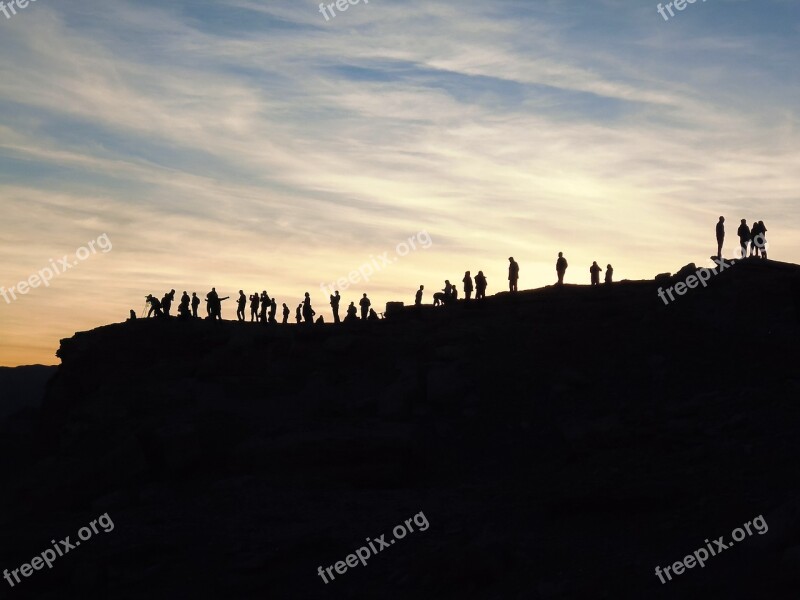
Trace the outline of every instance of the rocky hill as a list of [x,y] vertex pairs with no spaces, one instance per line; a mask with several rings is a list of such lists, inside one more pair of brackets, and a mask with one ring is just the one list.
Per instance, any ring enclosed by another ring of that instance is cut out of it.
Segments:
[[[58,370],[35,417],[3,419],[0,568],[14,569],[106,512],[116,525],[13,587],[1,581],[2,597],[23,598],[526,598],[795,598],[800,570],[800,416],[797,342],[800,322],[800,266],[745,259],[665,305],[656,291],[685,279],[691,268],[671,277],[591,288],[569,285],[495,296],[446,308],[406,307],[383,321],[344,326],[265,326],[232,322],[141,320],[111,325],[62,340]],[[761,514],[769,528],[663,584],[654,573]],[[319,573],[347,556],[420,513],[430,522],[358,565],[325,584]]]

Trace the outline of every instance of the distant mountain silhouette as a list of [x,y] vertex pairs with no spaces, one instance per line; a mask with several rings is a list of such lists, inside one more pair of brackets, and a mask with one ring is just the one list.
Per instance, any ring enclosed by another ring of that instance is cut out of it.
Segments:
[[32,365],[13,368],[0,366],[0,419],[26,408],[38,409],[44,396],[46,383],[57,373],[57,366]]

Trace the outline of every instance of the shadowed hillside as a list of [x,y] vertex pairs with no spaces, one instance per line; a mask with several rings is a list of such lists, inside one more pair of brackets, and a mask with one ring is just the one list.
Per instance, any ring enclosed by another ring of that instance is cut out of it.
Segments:
[[[116,525],[6,592],[17,598],[710,598],[794,598],[800,570],[800,457],[797,354],[800,266],[744,260],[665,306],[656,290],[682,280],[623,282],[608,287],[556,286],[444,308],[407,307],[383,321],[352,326],[269,326],[232,322],[144,320],[106,326],[61,341],[59,368],[36,419],[29,421],[25,450],[0,456],[6,483],[0,493],[1,568],[15,568],[106,511]],[[654,572],[761,514],[770,528],[662,585]],[[431,527],[411,534],[325,585],[316,571],[334,564],[421,511]]]
[[0,388],[2,392],[0,406],[0,418],[16,413],[26,408],[38,409],[43,398],[47,381],[56,373],[57,368],[53,366],[34,365],[12,368],[0,366]]

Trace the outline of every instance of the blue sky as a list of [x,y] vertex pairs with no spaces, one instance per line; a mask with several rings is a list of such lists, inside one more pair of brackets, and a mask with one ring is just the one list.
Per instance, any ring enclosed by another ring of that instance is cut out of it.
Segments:
[[[590,262],[613,263],[617,278],[647,278],[690,262],[705,263],[714,249],[713,228],[720,213],[728,218],[730,247],[739,218],[765,220],[773,258],[800,263],[798,92],[800,2],[776,0],[696,2],[665,23],[652,1],[436,2],[369,0],[326,22],[315,2],[36,0],[10,19],[0,18],[0,286],[10,286],[105,232],[115,246],[9,305],[0,300],[0,364],[51,362],[60,337],[122,318],[147,294],[186,289],[204,294],[213,285],[225,293],[266,289],[293,308],[308,290],[322,315],[329,313],[318,283],[336,279],[419,231],[428,231],[434,245],[403,257],[365,284],[347,290],[345,304],[367,291],[378,306],[395,299],[410,301],[420,282],[432,292],[469,270],[487,272],[490,293],[504,289],[508,255],[521,262],[521,288],[552,284],[556,252],[563,251],[570,261],[567,282],[586,283]],[[48,316],[33,325],[30,312]]]

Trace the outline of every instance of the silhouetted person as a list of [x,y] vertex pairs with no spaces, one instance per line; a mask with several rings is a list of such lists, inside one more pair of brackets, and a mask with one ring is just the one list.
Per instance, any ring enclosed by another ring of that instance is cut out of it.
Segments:
[[338,289],[334,295],[330,295],[330,304],[332,311],[334,322],[336,324],[340,323],[339,311],[339,307],[341,298]]
[[470,301],[473,290],[473,281],[471,276],[470,271],[466,271],[465,275],[462,281],[464,285],[465,300]]
[[565,274],[568,265],[567,261],[564,257],[562,252],[558,252],[558,258],[556,264],[556,269],[558,277],[558,284],[562,286]]
[[458,297],[458,290],[456,285],[452,285],[451,288],[451,294],[450,301],[453,302],[457,301]]
[[260,313],[259,318],[263,325],[268,323],[268,311],[271,306],[271,300],[267,294],[266,290],[263,290],[260,296]]
[[759,257],[759,251],[758,242],[760,241],[759,234],[759,227],[758,222],[754,220],[751,230],[750,251],[749,255]]
[[302,311],[303,305],[304,304],[300,303],[297,308],[296,311],[296,321],[299,325],[302,321]]
[[191,303],[192,309],[192,314],[194,318],[198,318],[198,306],[199,308],[200,300],[198,296],[197,298],[196,292],[193,292],[192,297]]
[[361,310],[361,316],[362,320],[366,320],[368,316],[368,312],[371,305],[371,303],[368,298],[366,293],[364,293],[362,298],[359,303]]
[[260,297],[257,291],[253,294],[249,298],[250,302],[250,314],[251,322],[258,322],[259,318],[259,311]]
[[519,276],[519,266],[517,262],[512,258],[514,257],[509,257],[509,269],[508,273],[509,287],[509,292],[517,292],[517,284]]
[[611,284],[613,280],[613,269],[612,265],[608,264],[607,267],[605,275],[605,284]]
[[718,222],[716,226],[716,236],[718,247],[716,258],[722,258],[722,249],[724,241],[725,235],[725,231],[724,224],[725,220],[724,216],[720,216]]
[[322,316],[318,317],[315,323],[315,324],[320,325],[324,324],[324,317],[321,315]]
[[599,266],[595,260],[590,268],[591,282],[591,286],[598,286],[600,282],[599,274],[603,270]]
[[741,251],[741,258],[746,258],[748,254],[748,244],[750,240],[751,234],[750,228],[748,227],[745,219],[741,219],[741,223],[737,231],[737,235],[739,236]]
[[216,307],[219,303],[219,298],[215,288],[212,287],[212,290],[207,294],[206,298],[207,310],[207,314],[209,318],[214,318]]
[[452,300],[452,289],[453,287],[449,280],[445,280],[445,286],[443,289],[444,296],[443,301],[444,304],[449,304]]
[[169,317],[172,303],[174,301],[175,291],[173,288],[170,292],[166,293],[161,302],[163,311],[165,316]]
[[476,299],[481,299],[485,298],[485,293],[487,286],[487,281],[482,271],[479,271],[475,277]]
[[286,324],[288,323],[288,319],[290,315],[290,310],[286,303],[282,303],[283,309],[283,319],[282,323]]
[[237,313],[236,313],[238,321],[242,322],[245,321],[245,310],[247,303],[247,298],[244,293],[243,290],[239,290],[239,295],[237,303]]
[[760,239],[759,238],[760,246],[760,250],[761,258],[767,259],[766,237],[765,236],[767,230],[762,220],[758,222],[759,227],[759,231]]
[[208,306],[209,317],[213,320],[217,319],[222,320],[221,313],[221,302],[229,298],[229,297],[220,298],[213,287],[212,291],[208,293],[206,299]]
[[309,292],[306,292],[302,306],[303,317],[305,321],[305,323],[309,325],[313,324],[313,319],[315,312],[312,307]]
[[347,323],[352,323],[358,321],[358,310],[353,302],[351,302],[347,310],[346,316],[344,322]]
[[149,318],[153,315],[159,317],[163,315],[161,308],[161,302],[155,297],[150,294],[146,298],[147,303],[149,303],[150,307],[147,314],[147,318]]
[[183,319],[187,319],[191,317],[190,303],[191,299],[185,290],[182,295],[178,310],[179,317]]
[[276,317],[275,317],[277,309],[277,303],[275,299],[276,298],[272,298],[270,303],[269,314],[269,322],[275,324],[277,323]]
[[420,306],[422,304],[422,300],[424,288],[423,284],[422,286],[421,284],[418,290],[415,295],[415,304],[416,306]]
[[380,320],[375,310],[370,308],[369,310],[368,319],[370,321],[376,321]]
[[131,309],[129,313],[129,321],[136,320],[137,318],[135,311],[136,310]]

